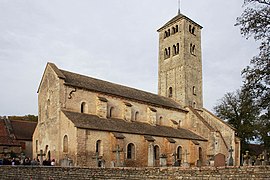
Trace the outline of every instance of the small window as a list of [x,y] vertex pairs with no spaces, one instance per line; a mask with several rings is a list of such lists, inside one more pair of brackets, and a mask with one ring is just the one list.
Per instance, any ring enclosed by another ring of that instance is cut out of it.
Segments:
[[86,103],[84,102],[82,102],[81,105],[81,113],[87,113],[88,112],[88,108]]
[[196,95],[196,88],[197,87],[193,86],[193,95]]
[[202,163],[203,157],[203,152],[201,147],[199,147],[199,161],[201,161]]
[[68,137],[66,134],[63,139],[63,152],[67,153],[68,151]]
[[154,147],[154,158],[155,160],[159,160],[160,152],[159,147],[160,146],[156,145]]
[[164,59],[167,59],[168,57],[168,52],[167,48],[165,48],[164,53]]
[[113,117],[113,113],[114,109],[113,107],[110,107],[108,110],[107,118],[112,118]]
[[36,152],[38,152],[38,140],[36,140]]
[[163,117],[161,116],[160,116],[156,124],[159,125],[163,124],[162,123],[162,121]]
[[195,44],[194,46],[191,42],[190,47],[190,53],[193,55],[195,55]]
[[177,50],[175,45],[173,45],[173,56],[177,54],[176,52]]
[[169,87],[169,98],[173,97],[172,96],[173,91],[172,93],[172,87]]
[[129,143],[127,147],[127,159],[135,159],[135,147],[133,143]]
[[139,112],[137,110],[134,115],[134,121],[137,121],[138,120]]
[[176,153],[177,157],[177,160],[181,160],[182,158],[182,147],[180,145],[177,149],[177,155]]
[[178,25],[176,25],[175,31],[178,32]]
[[175,32],[175,27],[172,27],[172,34],[176,33]]
[[99,155],[101,154],[101,140],[98,140],[96,143],[96,154]]
[[195,27],[193,27],[191,31],[191,33],[195,35]]
[[168,36],[170,36],[170,29],[168,29]]
[[177,43],[176,48],[176,54],[179,54],[179,43]]
[[192,29],[191,25],[189,25],[189,31],[191,34],[191,29]]

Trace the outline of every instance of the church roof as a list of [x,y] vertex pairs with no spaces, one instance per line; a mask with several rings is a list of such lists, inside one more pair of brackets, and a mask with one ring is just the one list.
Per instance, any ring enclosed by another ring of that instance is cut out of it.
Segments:
[[170,20],[164,25],[156,31],[158,31],[158,32],[162,30],[164,28],[172,24],[178,20],[181,19],[186,19],[197,25],[201,28],[203,27],[186,16],[180,13],[181,14],[178,14]]
[[130,122],[120,119],[109,119],[101,118],[95,115],[86,114],[62,110],[66,117],[74,123],[75,127],[86,129],[89,129],[103,131],[114,132],[134,134],[154,136],[172,138],[187,139],[192,140],[203,141],[207,141],[207,140],[200,136],[186,129],[181,128],[177,129],[171,127],[163,126],[155,126],[145,123],[134,121]]
[[121,85],[101,80],[86,76],[67,71],[59,69],[53,63],[49,63],[58,76],[59,78],[64,79],[66,85],[68,85],[80,88],[86,89],[92,91],[99,92],[120,97],[126,98],[132,100],[143,102],[156,106],[158,106],[176,109],[176,110],[187,111],[181,107],[178,103],[171,99],[166,97],[161,96],[151,93],[136,89]]

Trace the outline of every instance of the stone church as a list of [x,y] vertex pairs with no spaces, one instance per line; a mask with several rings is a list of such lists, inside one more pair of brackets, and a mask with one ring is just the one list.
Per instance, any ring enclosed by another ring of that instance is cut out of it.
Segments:
[[235,136],[235,129],[230,126],[207,110],[203,108],[202,77],[201,34],[202,26],[182,14],[179,13],[158,30],[159,36],[159,44],[158,95],[136,89],[78,74],[58,68],[55,64],[48,62],[38,89],[38,95],[39,121],[33,136],[33,156],[45,159],[55,159],[58,165],[67,165],[97,167],[111,167],[124,166],[128,167],[167,166],[183,166],[187,167],[215,165],[228,163],[230,158],[234,165],[240,165],[240,139]]

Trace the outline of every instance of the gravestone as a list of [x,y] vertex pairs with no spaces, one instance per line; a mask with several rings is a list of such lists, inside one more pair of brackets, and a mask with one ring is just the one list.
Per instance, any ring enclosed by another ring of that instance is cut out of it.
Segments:
[[215,155],[214,160],[214,166],[216,167],[220,167],[225,166],[225,155],[220,153],[219,153]]
[[163,167],[167,166],[167,157],[160,157],[160,166]]
[[187,150],[185,150],[184,155],[184,161],[182,165],[184,167],[190,167],[190,164],[187,162],[188,156],[190,153],[187,152]]
[[249,155],[249,150],[248,152],[247,150],[245,155],[243,155],[244,163],[243,161],[243,166],[249,166],[249,160],[250,156]]

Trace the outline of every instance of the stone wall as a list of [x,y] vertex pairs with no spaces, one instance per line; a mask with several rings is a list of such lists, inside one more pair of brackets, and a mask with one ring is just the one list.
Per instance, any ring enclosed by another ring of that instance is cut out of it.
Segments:
[[13,179],[22,179],[20,180],[28,179],[26,180],[33,179],[67,179],[71,180],[86,179],[140,179],[209,179],[213,180],[218,179],[235,179],[233,180],[243,179],[248,180],[246,179],[263,180],[270,179],[270,166],[251,167],[231,168],[221,168],[217,169],[213,168],[195,169],[182,169],[170,167],[171,168],[90,168],[68,167],[55,167],[23,166],[0,166],[0,180]]

